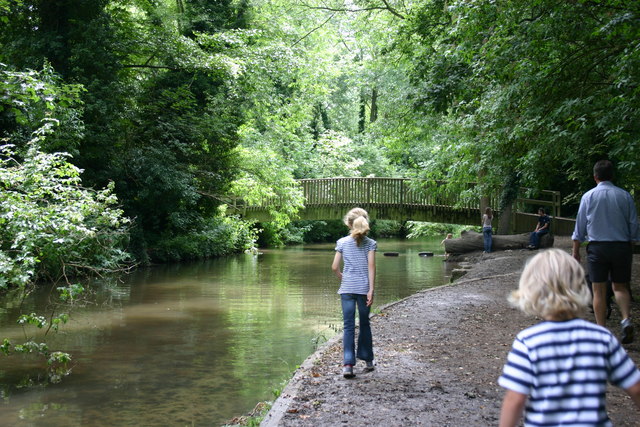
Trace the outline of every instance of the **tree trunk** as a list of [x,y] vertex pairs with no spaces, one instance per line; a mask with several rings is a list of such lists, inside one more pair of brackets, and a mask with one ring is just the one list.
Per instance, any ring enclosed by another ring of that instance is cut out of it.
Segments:
[[[488,195],[483,194],[480,198],[480,219],[481,221],[487,207],[490,207],[495,213],[496,207],[494,206],[489,206],[490,199]],[[479,183],[483,183],[486,172],[484,169],[482,169],[478,171],[478,181]]]
[[365,129],[366,121],[366,96],[363,87],[360,91],[359,106],[358,129],[358,133],[364,133]]
[[[460,238],[454,239],[449,239],[445,240],[444,244],[446,252],[452,254],[458,254],[476,251],[482,251],[484,248],[483,234],[472,231],[463,231]],[[529,244],[530,232],[512,235],[493,235],[492,242],[492,251],[514,249],[525,249]],[[550,234],[546,234],[541,237],[540,246],[542,248],[552,247],[554,242],[554,237]]]
[[505,206],[500,215],[498,227],[498,232],[502,235],[506,235],[511,233],[512,204],[510,204]]
[[512,232],[511,227],[511,221],[513,205],[518,196],[519,186],[519,179],[517,174],[512,169],[507,176],[500,199],[499,208],[501,212],[498,230],[500,234],[509,234]]
[[371,100],[370,119],[370,123],[374,123],[377,120],[378,116],[378,104],[377,100],[378,94],[377,87],[372,88]]

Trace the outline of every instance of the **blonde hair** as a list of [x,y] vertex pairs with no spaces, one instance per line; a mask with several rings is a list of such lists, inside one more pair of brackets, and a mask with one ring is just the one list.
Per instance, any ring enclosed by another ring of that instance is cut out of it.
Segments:
[[344,222],[350,230],[350,236],[355,240],[357,245],[360,246],[364,238],[368,233],[370,229],[369,224],[369,220],[368,213],[364,209],[360,208],[353,208],[346,214],[344,218]]
[[591,294],[586,284],[584,271],[580,264],[569,254],[559,249],[549,249],[538,254],[528,261],[520,277],[519,288],[510,295],[509,300],[512,304],[528,314],[539,316],[545,319],[566,320],[580,316],[591,301]]

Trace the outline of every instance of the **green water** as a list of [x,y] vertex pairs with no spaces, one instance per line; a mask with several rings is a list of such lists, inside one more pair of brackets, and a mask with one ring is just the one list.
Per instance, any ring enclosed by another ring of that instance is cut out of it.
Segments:
[[[137,271],[114,288],[98,290],[85,306],[74,309],[71,321],[57,334],[47,339],[51,349],[68,351],[73,355],[72,373],[59,384],[41,385],[44,370],[40,361],[0,356],[0,426],[215,426],[248,412],[259,402],[274,399],[273,390],[278,389],[300,363],[341,328],[337,279],[331,271],[334,244],[323,244],[264,251],[259,255],[241,255],[195,263],[156,267]],[[380,239],[377,257],[377,279],[375,308],[427,288],[448,282],[447,264],[443,262],[440,240],[401,241]],[[14,324],[19,306],[43,312],[49,298],[44,290],[25,302],[6,297],[0,306],[0,338],[22,339],[24,332]],[[400,252],[398,257],[383,256],[386,251]],[[433,257],[418,256],[421,251],[435,252]]]

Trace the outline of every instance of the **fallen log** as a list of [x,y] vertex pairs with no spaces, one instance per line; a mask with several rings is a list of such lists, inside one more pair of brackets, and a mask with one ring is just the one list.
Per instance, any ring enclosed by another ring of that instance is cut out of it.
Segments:
[[[483,234],[473,231],[463,231],[460,238],[448,239],[444,241],[445,252],[452,254],[460,254],[475,251],[480,251],[484,250],[484,241]],[[515,249],[524,249],[529,245],[530,233],[525,233],[510,235],[493,235],[492,240],[492,251]],[[553,247],[554,239],[553,235],[549,233],[542,236],[540,242],[540,248]]]

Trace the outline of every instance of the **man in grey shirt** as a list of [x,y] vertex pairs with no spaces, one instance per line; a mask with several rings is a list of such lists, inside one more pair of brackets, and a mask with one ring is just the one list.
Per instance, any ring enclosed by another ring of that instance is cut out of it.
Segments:
[[634,241],[640,240],[640,233],[637,214],[633,199],[628,192],[614,185],[611,181],[613,177],[613,164],[607,160],[599,160],[592,169],[597,186],[582,196],[573,234],[573,257],[580,262],[580,243],[588,240],[587,255],[589,277],[593,285],[593,306],[597,324],[606,326],[606,282],[611,279],[616,301],[620,309],[623,319],[621,323],[622,332],[621,343],[626,344],[633,342],[633,327],[630,317],[630,284],[633,252],[632,247]]

